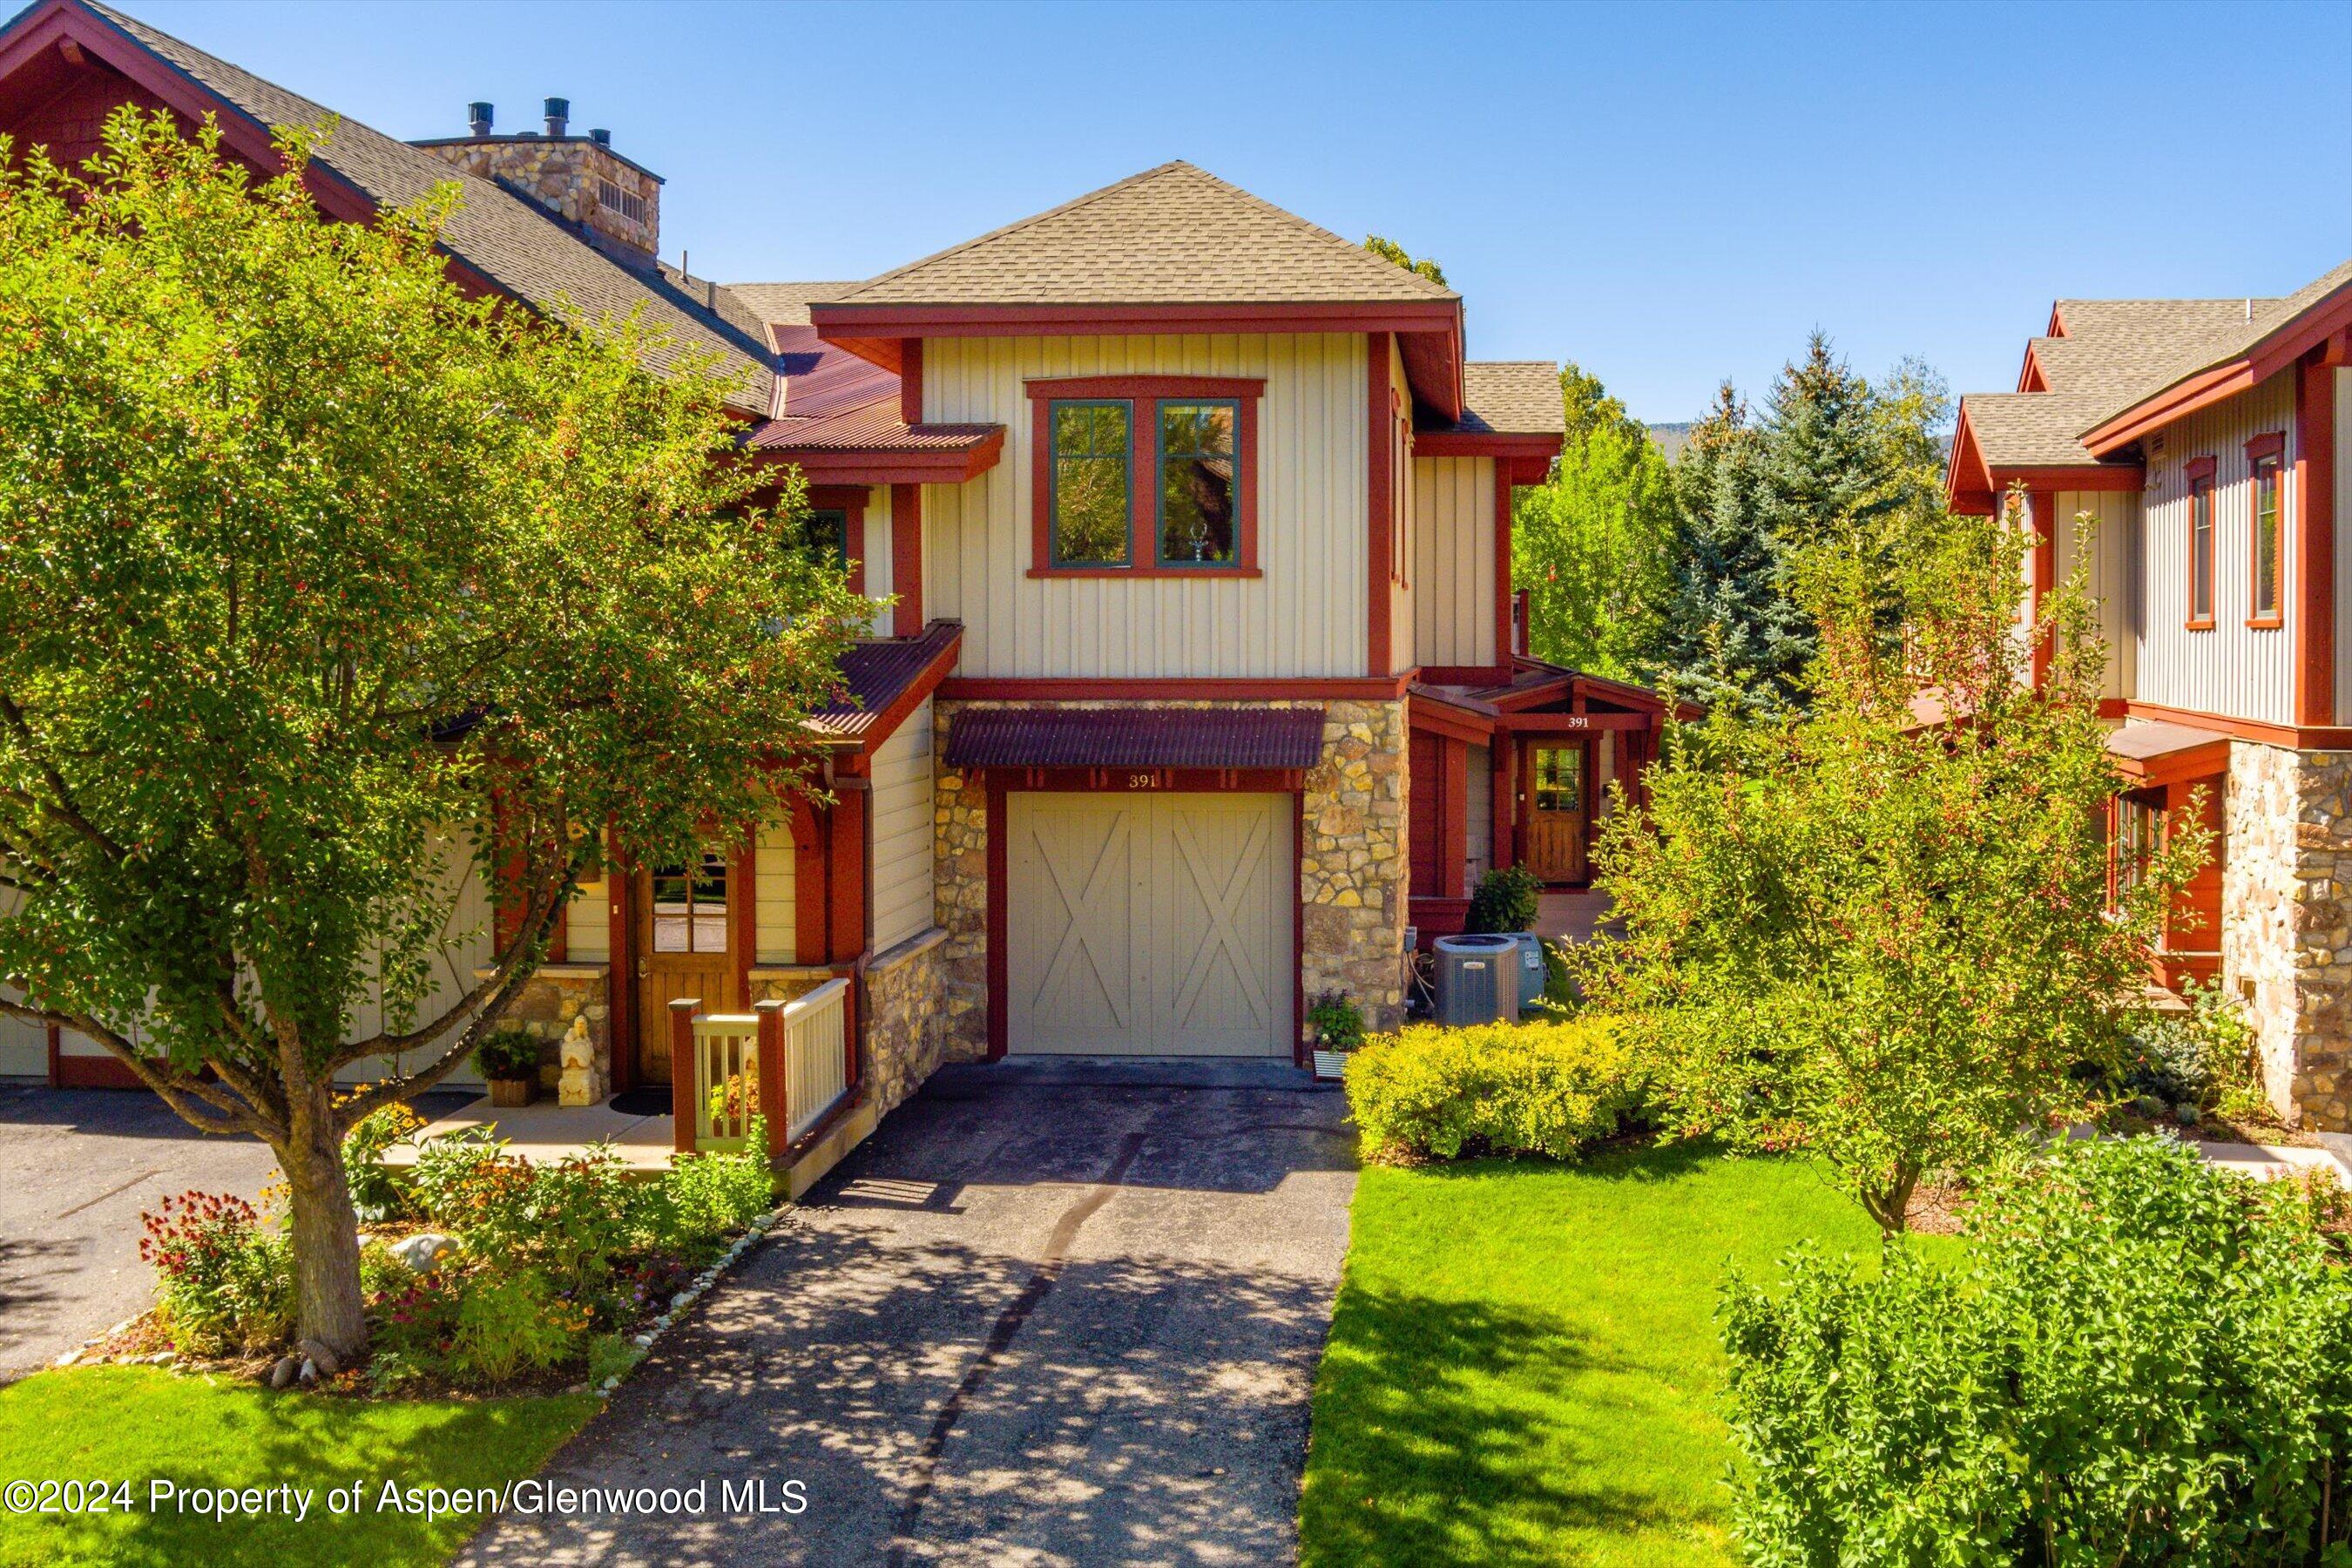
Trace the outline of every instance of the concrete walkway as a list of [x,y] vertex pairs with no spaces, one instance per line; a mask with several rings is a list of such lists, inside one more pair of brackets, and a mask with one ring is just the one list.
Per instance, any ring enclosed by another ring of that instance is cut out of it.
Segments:
[[[1311,1390],[1346,1243],[1355,1171],[1342,1099],[1285,1065],[1021,1061],[946,1069],[818,1187],[784,1229],[712,1296],[548,1469],[551,1483],[610,1488],[706,1486],[703,1511],[657,1516],[600,1510],[570,1519],[494,1519],[459,1562],[1119,1564],[1277,1563],[1291,1560]],[[730,1507],[724,1485],[765,1482],[772,1504],[800,1482],[808,1506],[798,1516]]]

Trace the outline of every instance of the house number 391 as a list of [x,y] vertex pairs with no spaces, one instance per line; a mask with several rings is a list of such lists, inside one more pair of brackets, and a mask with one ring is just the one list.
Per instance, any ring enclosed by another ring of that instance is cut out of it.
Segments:
[[1128,785],[1132,789],[1150,789],[1158,787],[1159,778],[1155,773],[1130,773]]

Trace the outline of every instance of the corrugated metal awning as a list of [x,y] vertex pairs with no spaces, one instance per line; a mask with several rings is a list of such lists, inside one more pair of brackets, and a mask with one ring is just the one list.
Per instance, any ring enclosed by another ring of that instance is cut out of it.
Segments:
[[954,716],[944,761],[956,767],[1054,767],[1307,769],[1320,761],[1324,712],[1320,708],[1192,709],[1116,707],[1097,709],[970,709]]

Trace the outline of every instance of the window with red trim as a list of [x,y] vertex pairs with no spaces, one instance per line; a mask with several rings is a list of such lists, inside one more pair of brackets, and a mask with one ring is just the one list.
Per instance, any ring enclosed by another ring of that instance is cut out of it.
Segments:
[[2214,459],[2206,457],[2188,464],[2188,578],[2189,598],[2188,630],[2210,629],[2214,626],[2215,567],[2214,535]]
[[1131,376],[1045,379],[1027,383],[1033,427],[1033,556],[1031,576],[1256,575],[1256,426],[1264,381],[1244,378]]
[[2270,433],[2247,442],[2250,486],[2250,606],[2247,625],[2258,628],[2276,628],[2284,625],[2284,530],[2283,509],[2284,433]]

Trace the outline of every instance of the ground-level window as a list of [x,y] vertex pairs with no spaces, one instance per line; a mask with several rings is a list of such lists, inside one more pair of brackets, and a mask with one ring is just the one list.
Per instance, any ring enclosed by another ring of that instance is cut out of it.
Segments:
[[728,950],[729,862],[724,849],[706,848],[696,863],[658,868],[651,873],[652,946],[656,952],[725,953]]
[[2249,625],[2273,628],[2283,624],[2282,595],[2284,572],[2284,542],[2282,508],[2284,441],[2275,434],[2248,443],[2251,485],[2250,574],[2252,586]]
[[1582,746],[1544,747],[1537,751],[1535,767],[1535,808],[1541,811],[1582,812]]
[[836,567],[845,566],[850,555],[848,537],[849,521],[845,510],[824,508],[809,510],[803,516],[801,532],[801,547],[814,556]]
[[2163,844],[2166,819],[2165,808],[2145,796],[2126,794],[2116,798],[2115,808],[2115,830],[2112,844],[2110,874],[2113,900],[2118,903],[2144,882],[2149,866]]
[[2210,629],[2214,624],[2215,559],[2214,554],[2214,493],[2213,459],[2206,458],[2191,464],[2189,471],[2188,521],[2189,629]]

